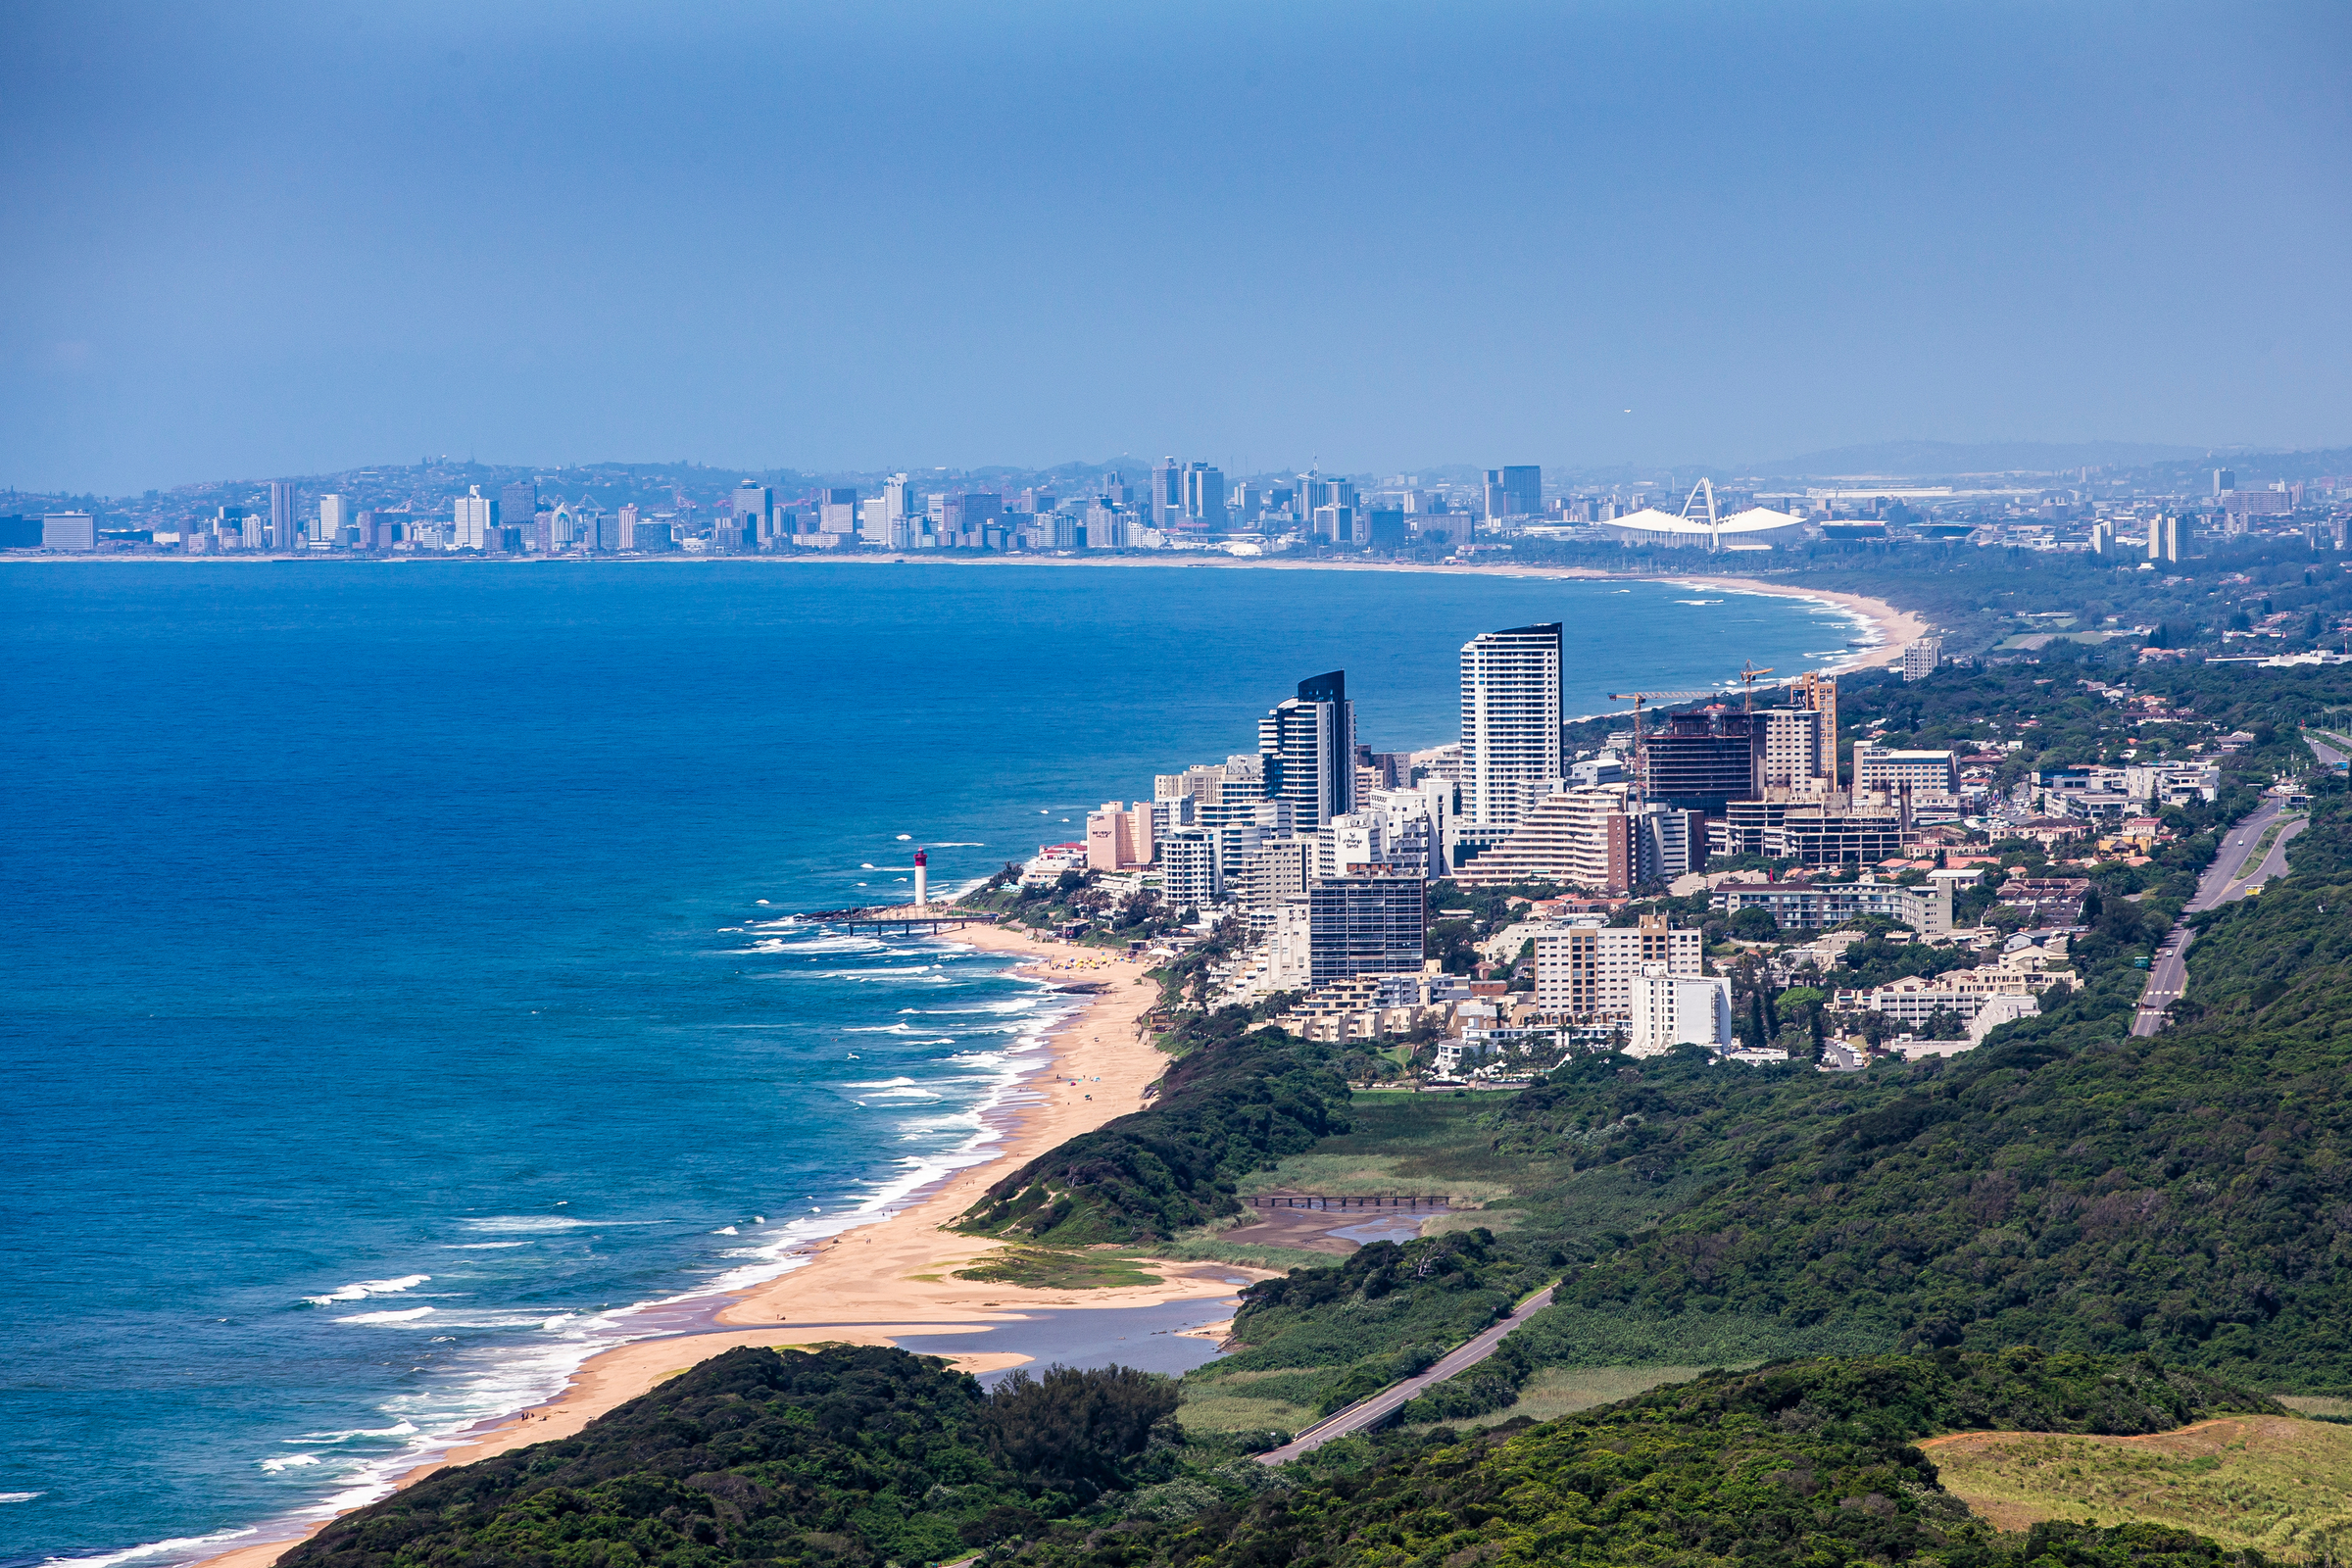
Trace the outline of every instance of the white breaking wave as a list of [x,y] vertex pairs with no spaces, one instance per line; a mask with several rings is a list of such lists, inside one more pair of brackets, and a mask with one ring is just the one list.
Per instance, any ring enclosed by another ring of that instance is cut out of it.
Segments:
[[20,1492],[0,1493],[0,1503],[25,1501],[34,1499],[46,1494],[45,1492]]
[[543,1216],[502,1216],[461,1221],[464,1228],[479,1233],[508,1234],[556,1231],[587,1227],[596,1222],[569,1217]]
[[237,1530],[191,1538],[176,1538],[148,1544],[106,1554],[83,1557],[51,1557],[45,1560],[42,1568],[102,1568],[146,1557],[176,1553],[199,1556],[212,1554],[202,1549],[257,1535],[259,1527],[246,1527]]
[[393,1294],[407,1291],[431,1279],[431,1275],[418,1274],[389,1279],[355,1282],[331,1293],[302,1298],[309,1303],[321,1306],[364,1299],[373,1296]]
[[429,1307],[418,1307],[411,1309],[361,1314],[337,1317],[334,1321],[344,1324],[376,1324],[414,1322],[433,1313],[436,1309]]
[[527,1247],[535,1244],[527,1240],[465,1244],[443,1244],[441,1250],[498,1250]]
[[316,1454],[299,1453],[261,1460],[259,1467],[268,1472],[276,1473],[291,1468],[318,1466],[322,1462]]

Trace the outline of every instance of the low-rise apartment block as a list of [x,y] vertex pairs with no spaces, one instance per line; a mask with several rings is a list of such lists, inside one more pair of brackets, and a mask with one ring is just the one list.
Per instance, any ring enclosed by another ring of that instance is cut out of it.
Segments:
[[1909,927],[1922,937],[1947,934],[1951,929],[1951,889],[1948,883],[1929,883],[1915,888],[1866,877],[1853,883],[1761,882],[1728,882],[1713,890],[1709,906],[1733,915],[1750,906],[1767,910],[1784,930],[1824,931],[1860,916],[1883,916]]

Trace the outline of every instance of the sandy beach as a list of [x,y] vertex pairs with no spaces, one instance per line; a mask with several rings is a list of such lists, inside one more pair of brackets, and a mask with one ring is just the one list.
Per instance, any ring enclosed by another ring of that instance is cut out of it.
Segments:
[[[945,1230],[988,1186],[1043,1152],[1141,1105],[1165,1064],[1141,1022],[1159,996],[1140,962],[1008,929],[972,926],[949,940],[1024,958],[1019,973],[1059,985],[1101,987],[1084,1009],[1052,1034],[1014,1107],[995,1158],[952,1176],[890,1214],[811,1246],[805,1264],[735,1297],[714,1313],[712,1330],[640,1341],[600,1354],[583,1364],[559,1396],[480,1433],[400,1478],[403,1488],[441,1469],[576,1433],[590,1421],[702,1360],[737,1347],[894,1343],[905,1337],[956,1337],[953,1364],[978,1375],[1034,1360],[1034,1356],[989,1348],[992,1331],[1030,1320],[1038,1311],[1112,1310],[1231,1298],[1234,1278],[1258,1276],[1223,1263],[1168,1265],[1157,1285],[1100,1290],[1045,1290],[957,1280],[954,1272],[998,1250],[999,1243]],[[205,1568],[263,1568],[311,1532],[307,1530],[207,1558]]]
[[[1614,572],[1592,568],[1527,564],[1445,565],[1416,563],[1303,560],[1197,554],[1109,557],[1104,559],[1031,555],[949,558],[927,553],[856,555],[837,559],[875,564],[916,564],[988,567],[1002,565],[1421,573],[1525,579],[1662,582],[1730,592],[1792,598],[1838,608],[1870,625],[1873,635],[1868,646],[1831,662],[1831,674],[1879,667],[1898,662],[1904,647],[1934,630],[1919,614],[1869,596],[1754,578],[1705,573]],[[1722,559],[1693,553],[1698,562]]]
[[[945,1230],[994,1181],[1072,1136],[1138,1108],[1165,1064],[1141,1022],[1159,995],[1137,961],[999,927],[969,926],[948,940],[1021,957],[1022,974],[1060,985],[1100,987],[1085,1008],[1055,1032],[1013,1104],[999,1119],[1005,1127],[995,1157],[913,1196],[906,1207],[811,1246],[799,1267],[731,1298],[707,1318],[710,1329],[644,1340],[599,1354],[582,1365],[558,1397],[471,1436],[400,1479],[404,1487],[439,1470],[579,1432],[588,1422],[700,1361],[737,1347],[890,1343],[920,1337],[932,1348],[953,1337],[955,1365],[977,1374],[1023,1364],[1034,1356],[989,1347],[992,1332],[1051,1312],[1131,1309],[1229,1297],[1244,1270],[1225,1264],[1170,1265],[1156,1285],[1113,1290],[1048,1291],[957,1280],[955,1273],[999,1249],[997,1243]],[[1615,573],[1578,567],[1494,566],[1159,556],[1111,558],[880,556],[840,557],[872,564],[1011,565],[1431,572],[1503,577],[1669,582],[1722,592],[1770,594],[1836,606],[1871,625],[1870,644],[1835,663],[1840,671],[1885,665],[1930,629],[1919,616],[1870,597],[1734,576]],[[288,1533],[207,1559],[204,1568],[264,1568],[304,1536]],[[1221,1324],[1180,1332],[1221,1338]]]

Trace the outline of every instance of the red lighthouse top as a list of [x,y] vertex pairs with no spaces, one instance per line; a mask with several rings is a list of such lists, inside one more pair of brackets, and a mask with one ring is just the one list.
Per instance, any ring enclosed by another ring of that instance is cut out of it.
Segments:
[[914,855],[914,865],[923,866],[927,865],[927,852],[923,849],[918,848]]

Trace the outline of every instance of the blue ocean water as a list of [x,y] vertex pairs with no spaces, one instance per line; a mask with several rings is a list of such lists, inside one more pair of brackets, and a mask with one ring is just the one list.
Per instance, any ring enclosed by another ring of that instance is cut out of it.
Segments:
[[451,1432],[551,1394],[583,1355],[645,1330],[626,1309],[773,1274],[792,1248],[985,1152],[987,1106],[1003,1101],[1060,1001],[953,944],[870,941],[784,922],[789,911],[899,899],[913,842],[930,844],[935,886],[955,886],[1081,832],[1087,807],[1151,793],[1151,774],[1254,748],[1255,716],[1305,675],[1345,666],[1366,743],[1407,750],[1454,737],[1458,646],[1477,631],[1551,618],[1568,624],[1571,710],[1602,710],[1609,689],[1712,686],[1748,658],[1786,673],[1830,662],[1854,629],[1827,607],[1677,586],[1363,572],[746,563],[30,564],[5,567],[7,997],[0,1134],[10,1179],[1,1238],[0,1564],[71,1559],[165,1564],[207,1554],[267,1521],[362,1502]]

